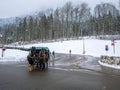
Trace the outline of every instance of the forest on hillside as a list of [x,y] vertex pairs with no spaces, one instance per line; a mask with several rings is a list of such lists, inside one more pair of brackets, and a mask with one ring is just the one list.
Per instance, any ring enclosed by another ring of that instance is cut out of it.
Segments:
[[23,42],[40,41],[53,40],[62,39],[67,38],[65,39],[74,38],[79,39],[77,38],[85,36],[110,35],[119,35],[120,33],[120,10],[115,6],[109,3],[102,3],[95,6],[94,11],[91,12],[91,8],[89,7],[87,3],[83,3],[75,5],[74,6],[72,2],[67,2],[64,6],[60,8],[56,8],[55,10],[51,9],[47,9],[46,11],[39,11],[39,13],[35,13],[34,15],[29,15],[22,17],[16,17],[15,19],[15,23],[11,24],[7,24],[3,26],[0,27],[0,32],[2,40],[5,44],[8,43],[23,41]]

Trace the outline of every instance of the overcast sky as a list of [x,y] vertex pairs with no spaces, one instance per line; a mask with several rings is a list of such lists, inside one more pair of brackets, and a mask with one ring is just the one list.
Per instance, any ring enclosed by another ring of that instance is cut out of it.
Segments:
[[0,18],[4,18],[17,16],[27,14],[38,10],[40,11],[44,9],[51,8],[55,8],[63,6],[67,1],[72,1],[72,2],[77,4],[78,3],[85,2],[89,4],[89,6],[93,8],[96,4],[98,4],[102,2],[109,2],[116,6],[118,6],[118,4],[119,0],[0,0]]

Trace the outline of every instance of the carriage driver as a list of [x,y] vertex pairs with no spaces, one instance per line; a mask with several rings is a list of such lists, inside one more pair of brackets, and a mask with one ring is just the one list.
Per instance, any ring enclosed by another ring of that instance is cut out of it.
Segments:
[[27,58],[27,59],[29,63],[29,65],[33,65],[34,63],[33,58],[35,54],[35,47],[32,47]]

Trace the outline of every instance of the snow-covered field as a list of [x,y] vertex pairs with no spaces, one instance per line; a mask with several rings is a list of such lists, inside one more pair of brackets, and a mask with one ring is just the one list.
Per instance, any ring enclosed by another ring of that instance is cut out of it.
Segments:
[[[115,52],[114,54],[113,46],[111,46],[111,40],[105,40],[89,39],[85,39],[84,42],[85,51],[85,55],[92,55],[90,56],[100,57],[102,55],[116,56],[120,56],[120,40],[116,40],[115,43],[116,41],[115,46]],[[68,53],[69,55],[69,50],[71,50],[71,53],[74,54],[83,54],[83,40],[72,40],[68,41],[59,42],[49,43],[42,43],[29,45],[23,46],[27,48],[33,46],[40,46],[49,47],[49,48],[51,52],[54,51],[58,53]],[[105,50],[105,46],[108,45],[109,50],[107,51]]]
[[[62,41],[50,43],[40,43],[27,45],[21,46],[27,48],[34,46],[49,47],[49,48],[51,52],[54,51],[57,53],[64,53],[69,54],[69,51],[70,49],[72,54],[76,54],[83,55],[83,52],[85,50],[85,55],[89,55],[97,57],[100,57],[101,55],[116,56],[120,57],[120,40],[116,40],[115,43],[116,41],[115,46],[115,53],[113,47],[111,44],[111,40],[106,40],[90,39],[85,39],[84,41],[82,40],[72,40],[66,41],[60,42]],[[1,58],[2,49],[0,52],[0,62],[16,61],[22,61],[26,60],[26,55],[27,57],[28,52],[25,51],[15,50],[6,49],[4,52],[3,58],[2,56]],[[105,50],[105,46],[108,45],[108,51]],[[83,44],[84,46],[84,50],[83,49]]]

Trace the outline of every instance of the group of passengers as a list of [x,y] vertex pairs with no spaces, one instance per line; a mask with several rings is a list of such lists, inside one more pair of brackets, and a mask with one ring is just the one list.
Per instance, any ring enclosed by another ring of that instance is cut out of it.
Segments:
[[27,58],[30,66],[34,66],[35,63],[37,68],[38,68],[38,67],[43,70],[45,69],[45,63],[47,62],[47,58],[48,58],[46,50],[44,49],[39,50],[39,52],[36,52],[35,47],[31,47],[33,48],[31,49]]

